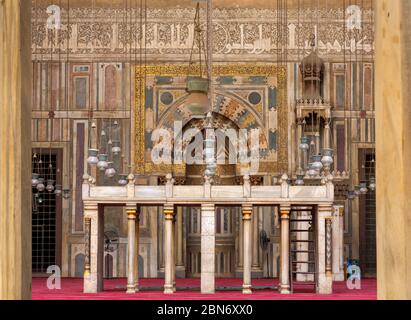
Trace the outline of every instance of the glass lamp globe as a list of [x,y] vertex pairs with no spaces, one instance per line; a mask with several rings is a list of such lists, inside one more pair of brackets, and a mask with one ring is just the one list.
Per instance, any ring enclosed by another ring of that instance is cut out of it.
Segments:
[[39,174],[33,173],[32,174],[32,179],[31,181],[32,187],[36,187],[38,185],[39,181]]
[[297,175],[297,180],[296,178],[295,184],[298,186],[304,185],[304,175]]
[[111,150],[114,155],[117,156],[121,153],[120,141],[113,141],[112,148]]
[[333,150],[331,149],[324,149],[323,151],[323,155],[321,161],[324,166],[329,166],[334,163],[333,158]]
[[55,190],[54,192],[56,196],[61,196],[62,192],[62,187],[61,185],[57,185],[55,186]]
[[310,162],[308,171],[307,173],[309,177],[313,178],[317,176],[318,175],[318,171],[315,168],[313,163],[311,163]]
[[53,192],[55,189],[54,184],[54,180],[47,180],[47,184],[46,189],[49,193]]
[[120,186],[124,186],[127,185],[128,181],[127,183],[127,175],[121,175],[119,180],[118,183]]
[[98,157],[98,161],[99,160],[97,164],[97,168],[101,171],[105,171],[108,167],[108,155],[104,154],[100,154]]
[[88,164],[92,166],[97,165],[99,161],[98,156],[98,150],[94,149],[89,149],[88,154],[89,155],[87,160]]
[[315,155],[313,156],[312,157],[312,166],[315,170],[320,171],[323,167],[323,163],[322,165],[321,158],[322,158],[321,155]]
[[360,190],[361,195],[362,194],[366,194],[368,192],[367,183],[365,182],[361,182],[359,186]]
[[39,192],[43,192],[45,190],[44,179],[42,178],[37,179],[39,180],[38,185],[37,183],[37,187],[36,187]]
[[355,191],[351,190],[349,192],[348,190],[347,196],[348,200],[354,200],[356,196]]
[[112,178],[116,175],[116,171],[113,166],[113,163],[112,162],[108,162],[108,167],[105,171],[105,173],[106,177],[111,178]]
[[375,191],[376,187],[376,180],[373,176],[372,178],[370,178],[369,188],[371,191]]
[[309,144],[310,142],[310,138],[306,137],[302,137],[300,143],[299,148],[304,151],[305,151],[309,150],[310,146]]
[[190,112],[193,118],[197,119],[201,119],[205,117],[205,115],[209,109],[209,101],[208,97],[209,83],[208,79],[200,77],[189,77],[187,81],[187,88],[186,90],[189,94],[185,102],[186,107]]

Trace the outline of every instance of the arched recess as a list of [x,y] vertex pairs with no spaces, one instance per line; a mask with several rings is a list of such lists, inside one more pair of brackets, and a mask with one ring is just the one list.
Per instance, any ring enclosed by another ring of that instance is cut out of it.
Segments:
[[[261,128],[265,133],[265,127],[261,118],[257,112],[250,104],[240,97],[232,93],[224,91],[216,91],[216,92],[213,102],[213,112],[220,114],[233,122],[241,129]],[[163,113],[160,116],[157,122],[158,123],[157,128],[173,128],[174,124],[174,121],[181,121],[184,127],[188,122],[192,120],[191,114],[187,108],[186,101],[188,94],[178,100]]]
[[[227,127],[224,123],[219,120],[224,119],[228,119],[227,123],[234,124],[230,126],[239,129],[248,129],[246,130],[260,129],[260,151],[263,155],[268,149],[268,140],[267,131],[260,115],[245,101],[239,97],[231,93],[221,91],[217,91],[213,101],[214,106],[213,111],[219,122],[214,123],[214,129],[223,129]],[[178,100],[160,116],[157,122],[157,129],[175,130],[174,123],[180,121],[181,123],[181,127],[186,128],[189,123],[194,121],[193,120],[192,116],[185,103],[188,95],[186,95]]]

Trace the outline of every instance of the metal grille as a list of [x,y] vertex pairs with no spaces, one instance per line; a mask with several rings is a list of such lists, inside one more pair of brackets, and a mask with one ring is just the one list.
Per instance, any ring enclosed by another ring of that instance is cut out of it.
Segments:
[[[40,192],[35,188],[32,189],[33,195],[32,226],[32,271],[35,273],[42,273],[46,272],[48,267],[56,264],[56,196],[53,192],[49,193],[47,190]],[[57,156],[55,155],[44,154],[40,155],[37,155],[37,163],[33,162],[33,168],[39,168],[35,171],[39,172],[41,177],[45,179],[45,185],[47,185],[47,180],[50,179],[56,181],[56,166]],[[49,167],[51,163],[52,165],[51,171]],[[41,158],[41,163],[38,162]]]
[[[365,262],[365,270],[367,274],[376,274],[376,195],[375,191],[369,190],[365,197]],[[366,181],[369,182],[371,177],[375,177],[375,163],[373,154],[369,153],[365,155],[365,173]]]

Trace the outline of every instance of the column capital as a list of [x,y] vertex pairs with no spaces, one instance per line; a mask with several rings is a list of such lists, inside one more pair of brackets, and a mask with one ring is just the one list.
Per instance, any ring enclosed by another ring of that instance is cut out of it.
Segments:
[[326,204],[319,204],[318,207],[318,211],[321,212],[325,212],[330,213],[331,216],[333,211],[333,207],[332,203],[328,203]]
[[137,210],[136,206],[134,206],[128,205],[126,208],[126,212],[129,220],[135,220],[137,217]]
[[97,203],[93,203],[85,202],[83,206],[84,218],[85,223],[87,220],[85,219],[90,219],[90,220],[98,215],[98,205]]
[[174,204],[165,204],[163,209],[163,213],[165,217],[166,220],[173,220],[176,213],[175,210]]
[[280,205],[280,215],[282,219],[290,218],[289,217],[291,209],[291,205],[289,204],[284,204]]
[[98,209],[98,203],[96,202],[84,202],[83,208],[84,206],[84,211],[97,211]]
[[338,207],[338,210],[339,216],[343,217],[345,214],[345,208],[343,206],[339,206],[341,207]]
[[251,220],[251,216],[253,212],[253,205],[249,204],[245,204],[243,205],[242,206],[242,212],[243,220]]
[[213,203],[203,203],[205,204],[201,204],[201,208],[205,210],[209,209],[210,210],[214,210],[215,208],[215,204]]

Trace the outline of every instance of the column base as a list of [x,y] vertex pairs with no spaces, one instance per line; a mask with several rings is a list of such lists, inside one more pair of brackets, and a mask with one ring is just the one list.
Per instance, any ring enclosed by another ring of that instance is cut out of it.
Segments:
[[128,285],[127,288],[126,294],[135,294],[136,292],[136,288],[134,286],[130,285]]
[[168,285],[164,287],[164,294],[174,294],[174,290],[172,286]]
[[243,285],[242,293],[245,294],[252,294],[252,286],[250,285]]
[[279,292],[282,294],[291,294],[290,286],[286,285],[288,286],[280,285]]
[[320,274],[318,278],[318,282],[316,290],[317,294],[332,294],[333,292],[333,278],[332,274],[328,275],[322,275]]
[[103,285],[101,280],[98,280],[98,275],[94,274],[91,274],[83,278],[84,283],[83,284],[83,292],[87,294],[97,293],[103,291]]
[[204,294],[214,294],[215,292],[215,276],[214,272],[202,272],[201,275],[201,293]]

